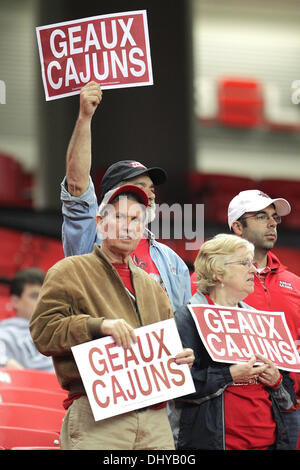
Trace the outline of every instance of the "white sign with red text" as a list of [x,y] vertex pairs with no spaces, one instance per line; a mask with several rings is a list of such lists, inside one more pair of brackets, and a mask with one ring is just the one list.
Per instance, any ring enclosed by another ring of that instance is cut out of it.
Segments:
[[291,371],[300,372],[300,358],[288,326],[283,312],[273,312],[243,309],[211,305],[193,304],[188,305],[188,306],[196,325],[199,334],[206,349],[214,361],[229,363],[239,363],[247,361],[255,354],[259,354],[271,360],[280,369]]
[[127,349],[117,346],[113,338],[109,336],[71,347],[77,365],[96,421],[160,403],[195,391],[194,385],[188,364],[176,365],[175,356],[183,350],[181,342],[174,318],[136,329],[137,342]]
[[136,11],[103,15],[38,27],[36,29],[45,95],[47,100],[51,100],[77,94],[84,85],[90,81],[94,81],[101,84],[102,89],[152,85],[153,81],[147,18],[146,10]]

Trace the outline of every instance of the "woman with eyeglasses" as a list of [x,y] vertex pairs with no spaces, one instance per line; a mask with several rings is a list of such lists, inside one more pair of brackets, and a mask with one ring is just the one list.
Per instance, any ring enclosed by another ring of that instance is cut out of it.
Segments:
[[[170,418],[175,437],[177,449],[236,450],[263,450],[274,449],[279,450],[288,449],[288,436],[280,414],[280,409],[290,409],[296,401],[292,381],[287,371],[281,371],[268,359],[256,354],[247,362],[232,365],[213,361],[204,346],[187,305],[175,312],[175,318],[183,346],[194,349],[195,359],[192,371],[196,392],[173,402],[174,408],[170,413]],[[242,301],[254,289],[254,274],[256,270],[253,264],[254,248],[252,243],[235,235],[220,234],[202,244],[195,262],[198,290],[189,302],[193,304],[207,304],[252,309]]]

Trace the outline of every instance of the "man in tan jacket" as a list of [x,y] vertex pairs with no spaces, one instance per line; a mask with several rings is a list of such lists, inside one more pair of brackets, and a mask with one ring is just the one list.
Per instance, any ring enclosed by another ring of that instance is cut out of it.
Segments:
[[[60,261],[48,271],[37,306],[30,323],[31,333],[36,346],[40,352],[48,356],[52,356],[57,376],[62,388],[70,391],[66,403],[67,412],[61,429],[61,448],[65,450],[112,449],[174,449],[174,443],[165,407],[152,407],[127,413],[100,421],[95,421],[70,347],[111,334],[119,346],[129,347],[132,341],[136,341],[134,329],[146,325],[171,318],[173,314],[170,302],[162,287],[141,269],[135,266],[130,257],[130,253],[134,250],[143,235],[145,226],[145,208],[148,204],[147,194],[140,188],[132,185],[125,185],[108,192],[100,206],[96,221],[97,227],[102,237],[101,247],[95,244],[93,252],[88,254],[69,257]],[[191,365],[194,359],[192,350],[186,350],[176,356],[177,363],[187,363]]]

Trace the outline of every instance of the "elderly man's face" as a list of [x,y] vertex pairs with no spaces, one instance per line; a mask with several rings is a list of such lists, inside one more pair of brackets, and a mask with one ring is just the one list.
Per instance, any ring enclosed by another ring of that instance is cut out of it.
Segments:
[[119,199],[108,206],[106,214],[103,217],[97,216],[97,226],[102,238],[102,242],[107,248],[116,253],[125,254],[130,254],[136,248],[144,233],[145,227],[145,208],[138,202],[121,196]]

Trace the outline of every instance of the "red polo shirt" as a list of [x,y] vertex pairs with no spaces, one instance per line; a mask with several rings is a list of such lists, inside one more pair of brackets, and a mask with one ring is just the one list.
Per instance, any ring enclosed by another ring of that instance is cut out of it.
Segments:
[[[253,293],[243,300],[248,304],[258,310],[267,311],[280,311],[284,312],[287,324],[290,330],[292,336],[296,344],[298,351],[300,350],[300,278],[296,275],[288,271],[286,267],[282,264],[275,254],[269,251],[267,257],[267,266],[262,272],[255,275],[255,285]],[[289,373],[295,382],[295,388],[298,400],[300,397],[300,373]]]

